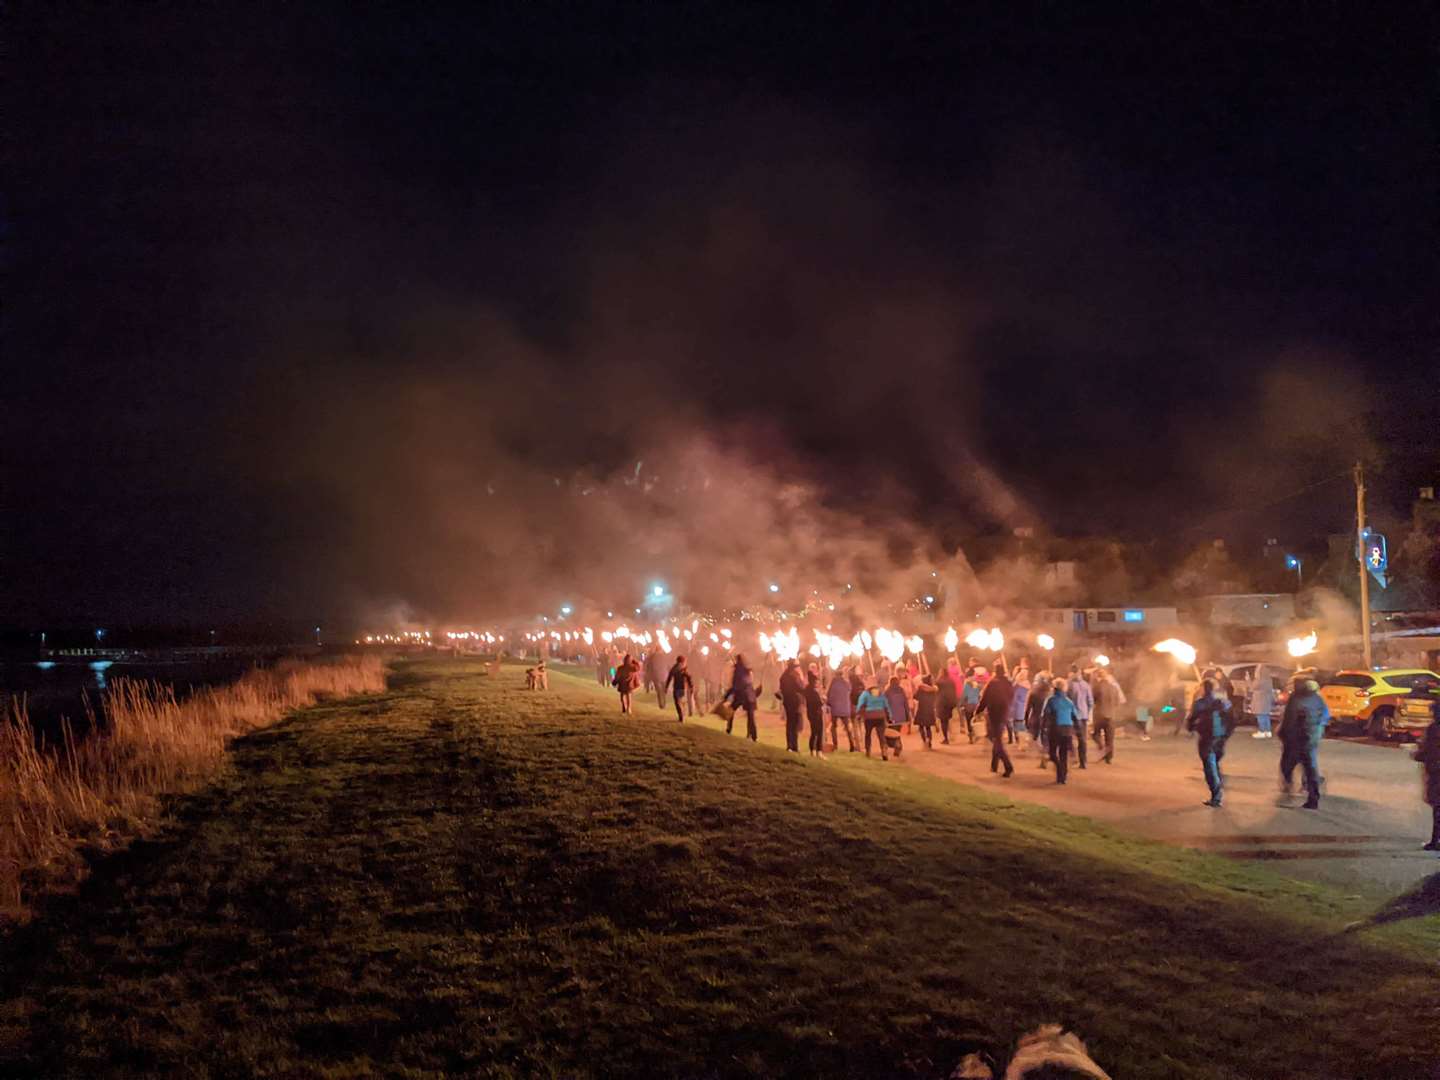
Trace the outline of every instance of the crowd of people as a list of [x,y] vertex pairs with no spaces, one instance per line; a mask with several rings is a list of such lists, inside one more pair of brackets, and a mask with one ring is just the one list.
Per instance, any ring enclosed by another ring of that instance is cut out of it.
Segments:
[[[1008,779],[1016,772],[1009,747],[1039,750],[1038,768],[1054,770],[1056,785],[1068,784],[1072,765],[1088,769],[1091,743],[1102,764],[1115,761],[1117,726],[1125,715],[1126,695],[1109,667],[1071,665],[1065,673],[1031,669],[1030,657],[1021,657],[1013,668],[1000,656],[991,668],[972,657],[962,664],[953,654],[932,674],[919,658],[869,665],[855,663],[830,672],[823,664],[790,659],[779,668],[774,695],[784,716],[786,750],[799,754],[803,734],[809,755],[823,758],[829,748],[838,753],[842,736],[848,751],[887,760],[903,753],[903,737],[913,729],[926,750],[952,741],[986,739],[990,746],[990,771]],[[722,674],[711,663],[698,678],[683,654],[669,660],[656,649],[640,660],[628,653],[614,659],[597,657],[596,680],[618,690],[622,712],[630,713],[637,690],[653,691],[661,709],[669,698],[678,722],[710,708],[724,719],[727,734],[733,733],[736,714],[745,714],[745,737],[758,741],[757,713],[764,684],[741,652],[725,660]],[[1243,704],[1222,669],[1207,669],[1187,710],[1178,710],[1174,734],[1193,733],[1212,808],[1223,806],[1225,779],[1222,765],[1226,748],[1246,707],[1258,719],[1254,738],[1272,738],[1273,689],[1264,678]],[[1304,781],[1306,810],[1318,810],[1324,783],[1318,756],[1331,715],[1315,680],[1297,678],[1279,725],[1281,788],[1291,794],[1297,769]],[[1426,800],[1433,808],[1433,833],[1426,850],[1440,850],[1440,704],[1436,704],[1434,720],[1414,756],[1426,769]],[[1134,710],[1140,739],[1151,739],[1147,711]]]

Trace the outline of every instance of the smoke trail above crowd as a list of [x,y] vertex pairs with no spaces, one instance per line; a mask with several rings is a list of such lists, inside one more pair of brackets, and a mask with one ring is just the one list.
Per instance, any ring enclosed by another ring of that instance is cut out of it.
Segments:
[[[1197,104],[1177,82],[1164,129],[1094,130],[1091,103],[1066,97],[1062,62],[1041,52],[952,59],[951,47],[907,38],[886,47],[926,62],[869,81],[847,52],[742,79],[703,60],[721,45],[750,57],[750,41],[705,39],[694,55],[648,56],[634,28],[426,17],[350,25],[342,42],[323,18],[298,15],[288,34],[113,17],[37,57],[95,74],[74,127],[99,143],[40,127],[24,213],[51,226],[15,285],[19,399],[8,462],[15,505],[64,504],[65,521],[11,513],[15,617],[356,618],[395,606],[422,618],[491,618],[581,596],[616,600],[662,575],[689,604],[747,604],[765,579],[861,584],[880,607],[918,588],[913,572],[981,573],[980,597],[1020,603],[1044,586],[1032,565],[977,557],[977,543],[1018,529],[1193,546],[1219,510],[1263,504],[1352,461],[1393,451],[1367,429],[1374,364],[1403,368],[1433,317],[1414,276],[1381,278],[1329,247],[1315,221],[1366,188],[1341,171],[1307,170],[1307,201],[1259,200],[1214,182],[1234,150],[1200,147],[1183,125]],[[140,74],[123,131],[110,125],[103,74],[116,56]],[[1398,253],[1431,251],[1424,235],[1357,231]],[[59,436],[45,418],[63,407],[94,417]],[[550,50],[558,39],[574,43],[572,69],[557,73]],[[798,16],[781,30],[811,42],[815,28]],[[1323,513],[1301,525],[1316,536],[1337,524]],[[70,175],[83,177],[86,199],[63,197]],[[157,53],[149,36],[196,46]]]

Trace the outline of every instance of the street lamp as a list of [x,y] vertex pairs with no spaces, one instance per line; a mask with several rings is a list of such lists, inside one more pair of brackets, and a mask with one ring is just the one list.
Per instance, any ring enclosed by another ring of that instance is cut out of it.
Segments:
[[1286,568],[1295,571],[1297,575],[1297,591],[1303,587],[1303,560],[1299,557],[1292,554],[1287,554],[1285,561]]

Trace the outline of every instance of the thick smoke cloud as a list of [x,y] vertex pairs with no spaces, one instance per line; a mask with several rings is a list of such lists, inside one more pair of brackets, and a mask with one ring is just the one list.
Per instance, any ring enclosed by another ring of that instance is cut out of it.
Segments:
[[[1146,358],[1163,346],[1206,349],[1200,311],[1188,336],[1158,317],[1127,320],[1108,333],[1104,310],[1122,306],[1113,290],[1130,279],[1163,309],[1167,300],[1118,210],[1066,154],[1025,147],[989,183],[918,192],[861,165],[854,133],[790,113],[766,113],[700,136],[623,140],[595,184],[594,209],[561,213],[572,240],[547,293],[522,305],[416,286],[396,291],[357,317],[294,335],[258,417],[278,452],[290,503],[310,508],[312,585],[366,616],[405,604],[424,617],[478,619],[552,611],[563,602],[621,610],[661,579],[687,604],[707,610],[763,603],[770,579],[794,592],[852,586],[849,602],[876,614],[922,594],[933,570],[956,608],[1065,602],[1033,562],[1003,561],[977,582],[962,550],[965,537],[1039,523],[1066,532],[1113,533],[1146,484],[1179,485],[1224,505],[1260,474],[1252,434],[1267,462],[1309,466],[1336,446],[1316,436],[1361,399],[1357,387],[1312,376],[1344,369],[1337,356],[1264,357],[1239,380],[1161,371]],[[1138,460],[1135,433],[1158,380],[1194,396]],[[920,236],[901,208],[928,196],[946,235],[977,234],[973,248],[957,253]],[[1032,238],[1020,256],[1006,257],[1002,236]],[[715,145],[731,147],[740,166],[717,163]],[[1065,205],[1088,216],[1084,226],[1066,220]],[[1069,362],[1083,341],[1094,362]]]

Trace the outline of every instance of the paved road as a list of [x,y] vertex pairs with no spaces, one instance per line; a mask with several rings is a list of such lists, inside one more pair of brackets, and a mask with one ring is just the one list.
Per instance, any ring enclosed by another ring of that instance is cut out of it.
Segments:
[[[1421,800],[1420,767],[1410,757],[1410,745],[1381,745],[1359,740],[1327,739],[1320,757],[1327,788],[1319,811],[1302,811],[1303,795],[1283,797],[1278,788],[1279,739],[1258,740],[1244,727],[1230,741],[1224,764],[1227,786],[1223,809],[1201,805],[1208,796],[1192,737],[1158,734],[1145,743],[1132,732],[1121,732],[1114,765],[1104,765],[1093,752],[1087,771],[1072,768],[1067,786],[1055,786],[1053,770],[1040,770],[1038,750],[1012,751],[1017,775],[1007,781],[989,773],[989,744],[980,738],[972,747],[961,733],[958,744],[925,751],[917,735],[906,738],[903,765],[1113,824],[1123,830],[1240,859],[1266,860],[1279,872],[1345,886],[1367,895],[1395,896],[1440,871],[1440,856],[1419,850],[1430,834],[1430,808]],[[761,713],[766,728],[783,727],[778,715]]]

